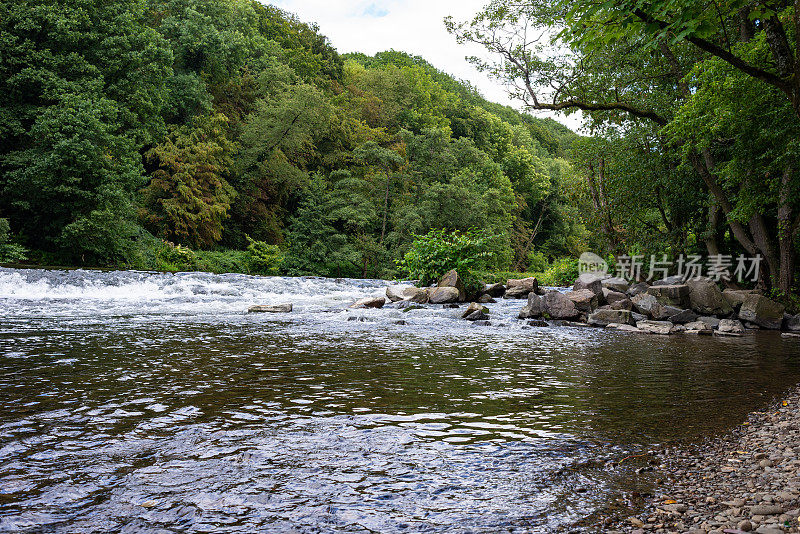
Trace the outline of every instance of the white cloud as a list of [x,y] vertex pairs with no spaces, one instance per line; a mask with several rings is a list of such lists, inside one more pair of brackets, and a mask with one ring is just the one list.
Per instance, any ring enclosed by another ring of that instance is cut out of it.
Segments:
[[[341,53],[358,52],[373,55],[378,52],[393,49],[421,56],[439,69],[461,79],[470,81],[487,99],[520,108],[520,103],[509,99],[505,90],[500,83],[479,72],[466,60],[466,56],[486,56],[486,51],[476,45],[459,45],[453,36],[446,31],[443,21],[447,15],[457,20],[470,20],[483,6],[487,0],[274,0],[270,2],[285,10],[296,14],[305,22],[315,22]],[[549,115],[574,129],[581,124],[575,115],[569,117]]]

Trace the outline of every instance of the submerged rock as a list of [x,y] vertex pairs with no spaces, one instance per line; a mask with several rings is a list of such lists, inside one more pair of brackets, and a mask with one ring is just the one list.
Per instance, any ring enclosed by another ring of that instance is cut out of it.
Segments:
[[248,313],[291,313],[293,310],[293,304],[289,304],[271,305],[257,305],[249,307]]
[[670,322],[666,321],[660,321],[646,320],[637,322],[636,326],[640,331],[651,334],[664,335],[669,335],[672,331],[674,325]]
[[359,300],[350,306],[350,308],[357,309],[370,308],[374,309],[381,308],[386,304],[386,299],[382,297],[368,297]]
[[462,315],[462,318],[471,321],[476,321],[488,319],[489,310],[485,307],[478,303],[471,303]]

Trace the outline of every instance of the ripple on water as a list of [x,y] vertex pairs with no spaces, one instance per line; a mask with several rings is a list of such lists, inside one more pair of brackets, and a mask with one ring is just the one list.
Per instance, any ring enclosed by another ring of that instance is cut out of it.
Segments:
[[[503,301],[490,305],[493,320],[506,326],[475,328],[457,318],[457,310],[347,310],[354,298],[383,292],[386,282],[261,278],[232,275],[18,271],[0,270],[0,532],[177,531],[381,531],[552,531],[605,503],[615,492],[646,482],[605,466],[604,459],[625,456],[664,440],[702,436],[736,424],[745,413],[794,383],[800,375],[797,346],[770,335],[735,340],[680,338],[658,339],[587,329],[528,329],[514,318],[522,301]],[[297,313],[281,317],[253,316],[243,313],[251,303],[295,301]]]

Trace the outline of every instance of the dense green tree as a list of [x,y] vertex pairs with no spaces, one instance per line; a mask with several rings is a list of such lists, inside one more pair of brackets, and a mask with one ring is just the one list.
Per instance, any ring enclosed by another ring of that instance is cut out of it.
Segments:
[[[0,207],[14,222],[14,226],[31,246],[65,252],[71,260],[98,263],[124,261],[136,230],[93,232],[107,223],[115,228],[133,228],[132,196],[144,180],[139,149],[164,131],[160,111],[166,99],[165,85],[172,59],[166,42],[145,24],[144,2],[73,0],[54,2],[21,0],[0,5],[0,40],[3,50],[0,65],[0,131],[4,139],[0,154]],[[92,233],[80,236],[80,228]]]
[[231,205],[236,193],[227,181],[237,146],[227,138],[227,118],[220,114],[211,117],[200,116],[190,125],[175,128],[163,142],[149,151],[147,157],[152,166],[156,167],[149,184],[143,191],[144,208],[141,212],[146,225],[154,234],[178,243],[201,248],[212,246],[221,240],[224,222],[228,218]]

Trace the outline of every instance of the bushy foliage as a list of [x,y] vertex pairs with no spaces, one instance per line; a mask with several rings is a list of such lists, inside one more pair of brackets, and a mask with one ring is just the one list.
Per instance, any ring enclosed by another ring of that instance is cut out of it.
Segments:
[[0,41],[6,44],[0,66],[0,212],[11,219],[16,241],[37,250],[36,257],[72,264],[172,270],[200,270],[385,278],[397,275],[396,261],[404,256],[416,237],[434,230],[468,236],[474,226],[491,236],[491,269],[507,269],[513,260],[524,265],[529,248],[570,239],[569,213],[562,208],[554,155],[564,155],[570,133],[560,126],[484,100],[474,88],[438,70],[420,58],[395,51],[342,58],[315,26],[254,0],[21,0],[0,4]]
[[473,231],[463,232],[447,232],[443,230],[433,230],[424,235],[417,236],[404,258],[397,263],[400,271],[410,279],[418,279],[421,285],[429,285],[438,281],[444,274],[453,269],[458,272],[468,289],[473,289],[479,284],[475,273],[492,264],[493,255],[491,242],[492,237],[484,232]]
[[554,261],[544,272],[542,277],[544,285],[561,286],[572,286],[575,281],[579,276],[579,263],[577,259],[573,258],[562,258]]
[[27,255],[27,249],[19,244],[13,243],[10,242],[10,226],[8,220],[0,218],[0,263],[15,263],[24,260]]
[[246,235],[249,243],[247,249],[249,263],[251,272],[266,275],[274,275],[278,274],[284,259],[283,253],[277,245],[271,245],[264,242],[254,240]]

